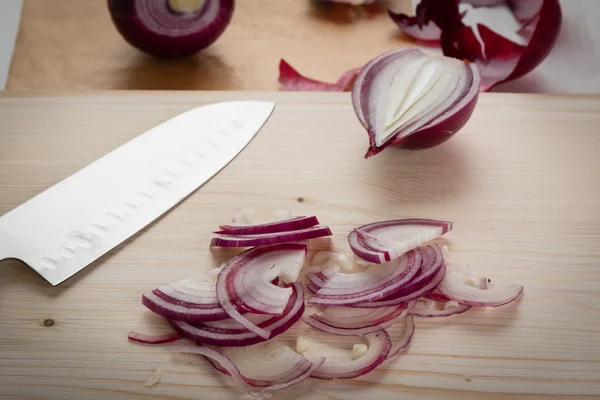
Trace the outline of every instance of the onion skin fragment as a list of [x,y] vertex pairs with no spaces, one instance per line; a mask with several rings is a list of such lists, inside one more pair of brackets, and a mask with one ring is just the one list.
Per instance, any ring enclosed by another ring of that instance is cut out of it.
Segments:
[[138,49],[157,58],[174,59],[190,56],[211,45],[222,35],[230,23],[235,7],[235,0],[205,0],[202,6],[198,11],[191,13],[179,12],[170,8],[168,0],[106,0],[112,21],[120,34],[129,44]]
[[353,83],[361,69],[361,67],[354,68],[347,71],[342,74],[335,83],[329,83],[309,78],[301,74],[282,58],[279,65],[279,76],[278,81],[280,82],[282,91],[350,91]]

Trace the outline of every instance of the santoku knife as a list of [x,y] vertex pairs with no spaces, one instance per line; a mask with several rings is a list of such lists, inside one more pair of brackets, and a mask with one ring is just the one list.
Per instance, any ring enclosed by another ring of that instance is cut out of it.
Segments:
[[11,258],[21,259],[53,285],[61,283],[130,237],[178,203],[203,184],[232,160],[250,141],[261,128],[273,111],[274,103],[259,101],[231,101],[199,107],[181,114],[143,133],[36,196],[13,210],[0,217],[0,260]]

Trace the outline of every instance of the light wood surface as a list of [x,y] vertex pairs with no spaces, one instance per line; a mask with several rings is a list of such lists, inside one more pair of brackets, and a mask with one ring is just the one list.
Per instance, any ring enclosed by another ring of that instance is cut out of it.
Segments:
[[[412,152],[393,149],[364,161],[367,137],[354,116],[348,93],[277,93],[177,92],[119,93],[102,92],[85,95],[38,93],[38,97],[4,93],[0,98],[0,214],[7,211],[153,125],[197,105],[229,99],[268,99],[277,102],[275,113],[252,143],[228,166],[182,204],[135,237],[59,287],[51,287],[29,267],[15,262],[3,262],[0,269],[0,399],[240,399],[231,381],[214,371],[202,358],[172,356],[168,346],[150,347],[128,343],[126,335],[132,329],[148,333],[168,332],[169,328],[140,304],[141,293],[160,284],[191,276],[226,259],[228,252],[208,251],[210,232],[244,206],[266,213],[274,209],[288,209],[297,215],[315,214],[334,231],[333,248],[351,255],[344,238],[351,228],[363,223],[390,218],[421,217],[453,220],[456,228],[446,238],[453,267],[468,266],[497,282],[515,282],[525,285],[524,296],[516,303],[496,309],[480,309],[440,321],[416,320],[417,330],[409,351],[362,378],[330,382],[317,380],[295,392],[298,399],[563,399],[600,397],[600,164],[599,152],[600,97],[577,97],[483,94],[471,121],[450,142],[428,151]],[[290,344],[300,334],[315,343],[323,337],[300,323],[280,338]],[[149,389],[142,384],[157,367],[165,371],[159,384]],[[350,350],[356,338],[330,338],[338,348]]]
[[[383,8],[373,6],[359,12],[340,5],[315,6],[311,0],[237,0],[233,19],[226,31],[211,47],[188,59],[176,61],[158,61],[140,52],[126,43],[114,27],[104,0],[24,0],[22,18],[6,88],[12,90],[36,89],[69,90],[95,89],[252,90],[278,90],[278,62],[283,57],[307,76],[333,82],[346,70],[363,65],[374,57],[385,51],[413,44],[390,19]],[[410,0],[395,0],[397,10],[410,9]]]

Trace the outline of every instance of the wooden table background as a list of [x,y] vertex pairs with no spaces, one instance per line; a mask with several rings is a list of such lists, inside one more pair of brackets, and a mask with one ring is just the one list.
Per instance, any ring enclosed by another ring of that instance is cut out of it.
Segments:
[[[278,65],[280,58],[285,58],[302,73],[318,79],[334,81],[345,70],[362,65],[383,51],[415,44],[403,35],[384,10],[371,7],[358,12],[340,5],[316,6],[312,0],[238,0],[231,24],[222,36],[210,47],[188,59],[176,61],[162,61],[156,60],[134,49],[121,38],[110,19],[105,0],[24,0],[21,22],[7,84],[9,90],[51,89],[74,90],[110,89],[231,90],[278,90]],[[410,10],[410,0],[399,0],[396,5],[399,10]]]

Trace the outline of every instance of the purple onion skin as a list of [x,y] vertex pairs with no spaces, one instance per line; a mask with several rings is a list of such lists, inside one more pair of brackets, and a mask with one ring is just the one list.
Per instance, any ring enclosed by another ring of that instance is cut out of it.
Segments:
[[[170,8],[167,0],[107,0],[108,7],[113,23],[123,38],[132,46],[155,57],[163,59],[174,59],[188,57],[206,48],[215,42],[223,33],[230,23],[235,7],[235,0],[207,0],[199,12],[194,17],[177,12]],[[157,4],[173,17],[177,17],[181,23],[180,27],[165,28],[165,32],[157,32],[149,29],[146,23],[141,19],[136,10],[136,4],[149,4],[147,3]],[[186,32],[176,32],[182,27],[190,30],[195,22],[205,17],[206,11],[215,4],[219,9],[216,17],[205,26],[198,30]]]

